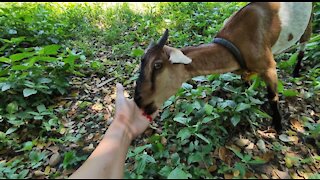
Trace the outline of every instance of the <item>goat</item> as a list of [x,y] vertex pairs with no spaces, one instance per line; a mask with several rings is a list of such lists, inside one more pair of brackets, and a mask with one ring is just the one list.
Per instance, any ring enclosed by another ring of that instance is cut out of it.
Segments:
[[301,62],[303,56],[305,44],[311,37],[312,2],[255,2],[248,4],[232,15],[225,23],[223,27],[217,34],[213,42],[206,44],[185,47],[180,49],[165,45],[169,35],[168,28],[157,43],[152,42],[145,51],[140,66],[140,73],[136,83],[134,100],[138,106],[147,114],[151,114],[157,110],[161,105],[181,87],[182,83],[195,76],[231,72],[239,73],[244,77],[249,74],[255,73],[261,77],[267,85],[268,97],[272,112],[272,124],[279,133],[282,129],[281,120],[282,118],[279,109],[277,86],[278,81],[274,56],[284,51],[299,41],[300,47],[297,63],[293,72],[294,77],[298,76]]

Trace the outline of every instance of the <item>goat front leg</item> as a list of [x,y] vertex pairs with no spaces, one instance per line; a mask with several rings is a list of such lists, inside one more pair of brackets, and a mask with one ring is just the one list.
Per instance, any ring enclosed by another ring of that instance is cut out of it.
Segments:
[[281,122],[282,117],[279,108],[279,99],[277,89],[278,84],[278,80],[275,66],[274,68],[270,68],[266,70],[263,74],[261,74],[262,79],[266,82],[267,86],[269,103],[271,108],[273,112],[272,117],[273,118],[272,123],[275,129],[278,133],[282,131],[282,127]]

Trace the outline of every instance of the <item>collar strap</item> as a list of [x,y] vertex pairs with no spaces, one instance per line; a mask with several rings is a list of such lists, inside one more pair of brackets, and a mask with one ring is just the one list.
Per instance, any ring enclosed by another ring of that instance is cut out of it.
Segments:
[[240,51],[234,44],[227,40],[222,38],[214,38],[213,43],[215,43],[219,44],[223,46],[227,49],[232,53],[236,60],[240,65],[241,68],[243,69],[247,69],[246,63],[245,62]]

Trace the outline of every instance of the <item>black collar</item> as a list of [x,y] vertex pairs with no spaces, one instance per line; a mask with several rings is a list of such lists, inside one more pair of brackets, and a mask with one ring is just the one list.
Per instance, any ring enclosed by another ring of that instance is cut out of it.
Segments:
[[247,69],[247,67],[245,62],[240,51],[234,44],[227,40],[222,38],[214,38],[213,43],[215,43],[219,44],[223,46],[231,52],[237,61],[240,65],[241,68],[243,69]]

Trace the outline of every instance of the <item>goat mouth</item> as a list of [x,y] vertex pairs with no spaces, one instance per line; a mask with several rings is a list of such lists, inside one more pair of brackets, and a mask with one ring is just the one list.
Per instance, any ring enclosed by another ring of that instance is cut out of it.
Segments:
[[154,103],[155,102],[152,102],[143,107],[142,98],[140,95],[135,95],[134,100],[137,106],[141,109],[143,109],[146,114],[150,115],[154,113],[157,109],[157,108]]
[[154,113],[155,111],[156,113],[157,108],[153,102],[145,106],[144,111],[146,114],[150,115]]

